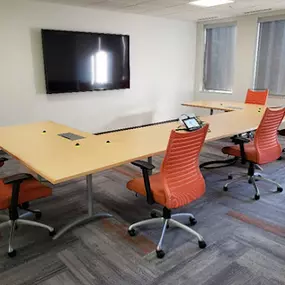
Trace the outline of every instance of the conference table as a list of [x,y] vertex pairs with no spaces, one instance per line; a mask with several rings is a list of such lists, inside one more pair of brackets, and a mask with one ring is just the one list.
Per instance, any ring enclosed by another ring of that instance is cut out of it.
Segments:
[[[136,128],[97,135],[82,131],[60,124],[50,121],[45,121],[28,124],[0,127],[0,147],[7,153],[19,161],[29,169],[50,182],[55,185],[59,183],[86,176],[88,204],[88,214],[67,225],[62,229],[58,231],[54,238],[56,239],[66,232],[74,227],[88,222],[101,217],[111,217],[111,215],[106,213],[95,213],[93,207],[92,174],[140,159],[145,159],[163,153],[166,149],[171,130],[175,129],[180,126],[178,121],[168,123],[156,124],[144,127]],[[210,116],[201,117],[201,120],[209,124],[209,131],[206,137],[206,141],[211,141],[235,135],[241,133],[255,130],[259,124],[266,108],[258,105],[241,104],[239,109],[227,110],[233,112],[221,113]],[[84,137],[83,139],[73,141],[59,136],[62,133],[72,133]]]
[[261,105],[252,104],[248,104],[240,102],[230,101],[191,101],[193,102],[184,103],[181,105],[188,107],[195,107],[205,109],[210,109],[210,115],[213,115],[214,110],[222,111],[226,112],[242,110],[246,110],[251,111],[249,110],[254,109],[262,107]]

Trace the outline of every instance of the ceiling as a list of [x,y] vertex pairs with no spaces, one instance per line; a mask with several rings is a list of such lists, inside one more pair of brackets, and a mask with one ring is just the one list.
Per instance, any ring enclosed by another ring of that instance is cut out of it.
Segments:
[[90,8],[108,10],[129,13],[133,13],[183,20],[193,20],[198,21],[210,19],[232,17],[246,14],[266,12],[272,10],[280,10],[285,9],[285,0],[236,0],[235,3],[208,8],[202,8],[191,5],[188,4],[190,0],[32,0],[39,2],[50,2],[76,6],[88,7]]

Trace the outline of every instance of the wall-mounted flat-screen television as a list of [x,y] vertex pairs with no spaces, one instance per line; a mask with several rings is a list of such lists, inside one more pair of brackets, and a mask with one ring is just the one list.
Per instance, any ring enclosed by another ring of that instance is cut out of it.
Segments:
[[123,35],[92,33],[67,31],[51,30],[42,29],[42,36],[43,51],[44,61],[46,89],[48,94],[56,93],[77,92],[99,90],[123,89],[130,88],[130,81],[129,44],[130,40],[128,35]]

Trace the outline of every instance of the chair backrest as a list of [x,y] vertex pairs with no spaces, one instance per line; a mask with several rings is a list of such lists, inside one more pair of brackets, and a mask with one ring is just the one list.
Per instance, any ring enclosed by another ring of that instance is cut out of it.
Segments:
[[176,208],[187,204],[203,195],[205,191],[205,182],[199,167],[199,155],[205,139],[208,129],[208,124],[202,128],[198,130],[190,132],[180,132],[172,131],[169,140],[167,149],[161,168],[161,175],[164,187],[166,200],[166,205],[169,209]]
[[264,114],[260,124],[255,134],[254,140],[254,144],[257,151],[257,155],[256,162],[262,164],[272,162],[279,158],[281,156],[282,150],[281,146],[278,140],[277,132],[280,125],[281,124],[285,114],[285,108],[279,109],[271,109],[267,108]]
[[254,90],[248,89],[246,98],[245,103],[250,104],[266,105],[267,100],[269,92],[269,90],[268,89],[264,90]]

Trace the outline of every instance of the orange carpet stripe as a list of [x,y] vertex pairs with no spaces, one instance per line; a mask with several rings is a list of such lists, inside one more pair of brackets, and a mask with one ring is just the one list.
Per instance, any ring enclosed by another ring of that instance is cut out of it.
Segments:
[[112,220],[106,219],[101,220],[104,228],[104,231],[108,231],[112,235],[116,234],[117,237],[131,244],[137,248],[142,255],[143,256],[149,254],[154,251],[156,247],[155,243],[154,243],[143,235],[141,234],[136,235],[138,236],[132,237],[128,234],[128,227],[127,225],[114,223]]
[[239,220],[243,222],[248,224],[253,225],[266,231],[277,235],[283,237],[285,237],[285,228],[280,226],[275,225],[268,223],[263,220],[257,218],[253,218],[238,212],[233,211],[229,211],[227,214],[227,215]]

